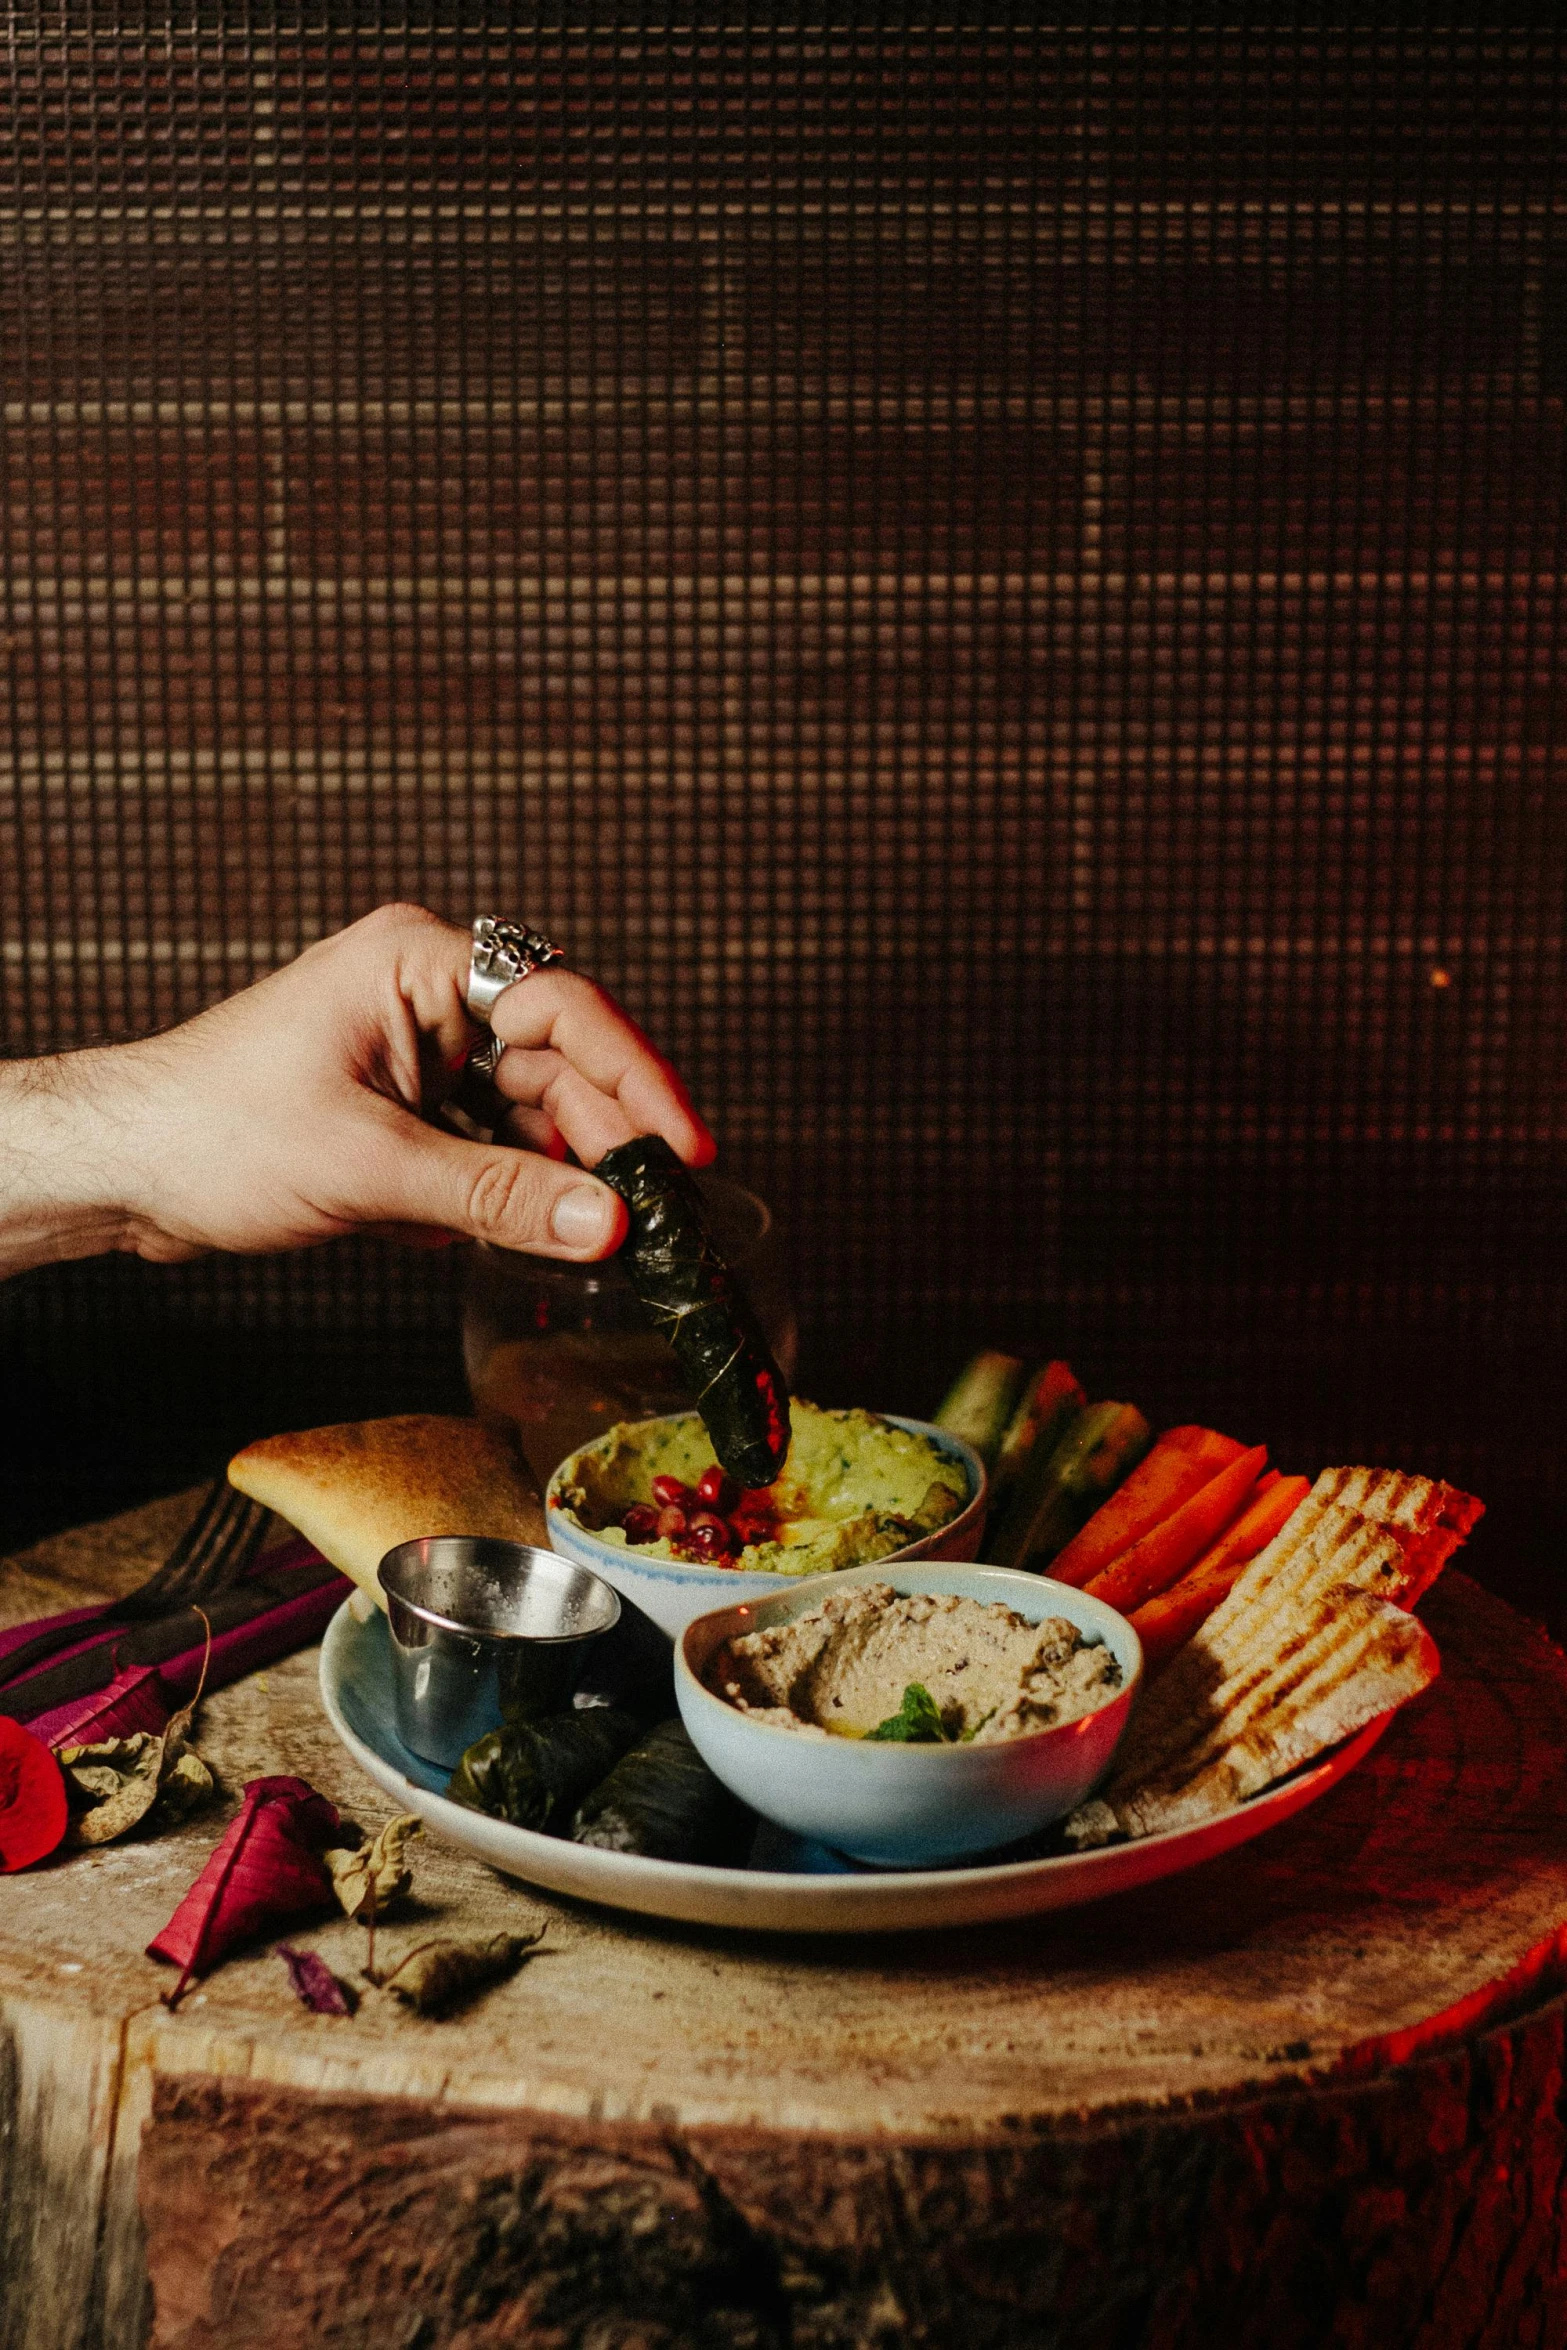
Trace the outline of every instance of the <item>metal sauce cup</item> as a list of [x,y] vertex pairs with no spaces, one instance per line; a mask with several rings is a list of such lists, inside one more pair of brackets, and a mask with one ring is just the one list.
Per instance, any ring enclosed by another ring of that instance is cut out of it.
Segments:
[[498,1538],[436,1536],[408,1540],[387,1552],[377,1577],[386,1596],[392,1639],[397,1730],[405,1746],[427,1761],[453,1769],[472,1743],[510,1716],[530,1718],[564,1707],[593,1640],[614,1626],[620,1615],[619,1597],[603,1579],[553,1552]]

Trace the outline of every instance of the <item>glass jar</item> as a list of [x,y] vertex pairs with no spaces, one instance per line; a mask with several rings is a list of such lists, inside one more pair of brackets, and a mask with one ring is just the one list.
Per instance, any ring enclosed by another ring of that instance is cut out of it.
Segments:
[[[618,1421],[641,1419],[693,1406],[669,1343],[650,1327],[618,1256],[583,1266],[480,1244],[470,1251],[464,1282],[463,1343],[468,1387],[480,1418],[503,1423],[515,1432],[541,1487],[562,1458]],[[798,1328],[771,1211],[758,1196],[721,1178],[701,1174],[696,1179],[716,1243],[745,1292],[786,1378],[792,1380],[798,1354]]]

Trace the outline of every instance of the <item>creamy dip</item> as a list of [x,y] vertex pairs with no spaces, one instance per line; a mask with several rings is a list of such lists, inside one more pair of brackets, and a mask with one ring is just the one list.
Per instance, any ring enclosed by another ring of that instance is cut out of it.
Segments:
[[1121,1688],[1120,1667],[1107,1645],[1090,1642],[1063,1617],[1030,1622],[1005,1606],[953,1595],[922,1593],[899,1597],[889,1584],[876,1583],[834,1593],[817,1608],[789,1622],[736,1637],[718,1649],[706,1673],[709,1688],[735,1706],[775,1725],[811,1733],[864,1737],[898,1714],[911,1683],[929,1691],[947,1737],[985,1743],[1014,1738],[1093,1712]]
[[[865,1410],[825,1410],[796,1397],[791,1405],[792,1441],[784,1469],[766,1497],[773,1538],[751,1542],[723,1564],[744,1571],[803,1576],[876,1561],[939,1529],[962,1510],[967,1500],[962,1466],[928,1439]],[[629,1547],[636,1560],[690,1565],[689,1557],[663,1538],[630,1545],[620,1522],[630,1504],[651,1503],[654,1477],[673,1477],[692,1487],[713,1462],[712,1443],[694,1411],[665,1420],[619,1425],[563,1463],[551,1484],[549,1504],[601,1542]]]

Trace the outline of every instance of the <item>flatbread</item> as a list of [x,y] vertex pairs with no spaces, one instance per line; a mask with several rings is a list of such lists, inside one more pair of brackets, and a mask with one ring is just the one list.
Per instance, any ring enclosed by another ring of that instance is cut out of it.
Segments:
[[1415,1605],[1484,1513],[1484,1503],[1447,1483],[1394,1471],[1357,1467],[1325,1470],[1309,1498],[1337,1502],[1388,1528],[1402,1543],[1405,1565],[1402,1589],[1393,1595],[1406,1609]]
[[1358,1467],[1325,1470],[1303,1503],[1144,1695],[1101,1794],[1067,1822],[1067,1839],[1079,1848],[1186,1827],[1230,1809],[1427,1686],[1440,1669],[1435,1643],[1408,1611],[1483,1512],[1479,1501],[1435,1480]]
[[549,1548],[543,1505],[529,1470],[503,1438],[475,1420],[445,1415],[409,1414],[279,1435],[253,1442],[234,1457],[227,1470],[230,1482],[283,1517],[384,1608],[376,1571],[386,1552],[405,1539],[444,1534],[486,1535]]
[[1230,1808],[1413,1695],[1436,1678],[1440,1666],[1435,1645],[1425,1627],[1406,1612],[1360,1591],[1344,1590],[1337,1610],[1315,1624],[1283,1663],[1228,1708],[1214,1727],[1171,1763],[1110,1802],[1119,1823],[1129,1835],[1147,1835],[1189,1825]]

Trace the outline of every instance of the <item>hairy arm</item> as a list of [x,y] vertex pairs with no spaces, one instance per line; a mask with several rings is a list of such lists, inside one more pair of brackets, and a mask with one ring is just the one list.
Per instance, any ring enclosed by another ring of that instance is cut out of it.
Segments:
[[386,907],[306,951],[295,962],[163,1036],[0,1068],[0,1272],[118,1249],[167,1263],[215,1249],[252,1253],[308,1246],[358,1228],[428,1239],[457,1234],[564,1259],[605,1256],[625,1234],[625,1208],[586,1168],[633,1133],[660,1132],[687,1164],[706,1164],[714,1145],[674,1072],[618,1006],[582,974],[554,967],[515,984],[496,1001],[491,1025],[506,1045],[494,1082],[511,1103],[510,1142],[464,1140],[429,1119],[476,1032],[464,1008],[468,934],[415,907]]

